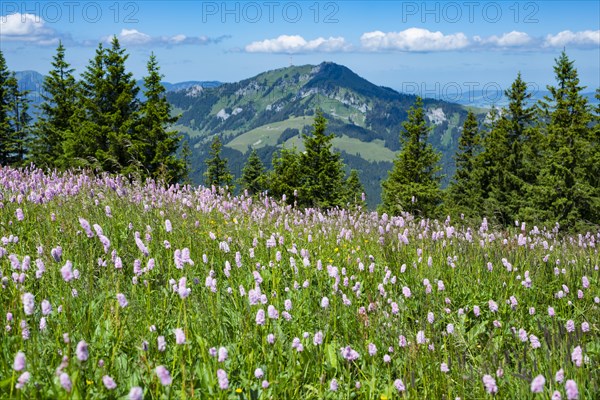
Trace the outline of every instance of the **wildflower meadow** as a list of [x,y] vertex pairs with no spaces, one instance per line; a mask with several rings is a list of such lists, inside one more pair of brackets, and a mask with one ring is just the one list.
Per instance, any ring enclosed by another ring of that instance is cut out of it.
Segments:
[[360,210],[301,210],[269,197],[233,196],[213,188],[132,183],[125,178],[71,172],[54,174],[38,170],[4,168],[0,170],[0,300],[1,314],[0,399],[435,399],[600,399],[600,232],[563,235],[558,227],[537,227],[516,223],[511,229],[498,230],[484,220],[470,227],[462,221],[417,219],[407,214],[395,217]]

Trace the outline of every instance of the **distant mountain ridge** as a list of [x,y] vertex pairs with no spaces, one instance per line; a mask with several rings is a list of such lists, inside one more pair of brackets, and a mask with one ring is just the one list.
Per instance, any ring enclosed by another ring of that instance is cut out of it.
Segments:
[[[508,106],[508,100],[502,91],[497,89],[492,90],[483,90],[465,91],[462,93],[450,93],[442,99],[467,106],[481,108],[490,108],[494,106],[498,108]],[[530,92],[532,95],[528,102],[529,105],[533,105],[539,101],[543,101],[546,96],[550,96],[551,94],[548,90],[532,89]],[[589,104],[594,105],[598,103],[598,99],[596,99],[594,91],[587,91],[580,94],[587,99]]]
[[[162,83],[166,91],[171,92],[175,92],[192,89],[193,88],[203,88],[201,89],[210,88],[214,88],[222,85],[222,82],[216,81],[186,81],[174,83],[164,81],[160,83]],[[140,94],[142,94],[144,89],[144,83],[143,79],[139,79],[141,80],[137,80],[137,84],[140,89]]]
[[16,71],[15,75],[17,79],[20,91],[26,90],[30,93],[26,96],[30,101],[30,111],[33,118],[37,119],[35,113],[40,104],[44,101],[42,97],[44,76],[38,72],[30,70],[24,71]]
[[183,82],[172,83],[166,82],[162,82],[164,86],[167,91],[176,91],[188,89],[195,86],[200,86],[204,88],[212,88],[220,86],[223,82],[215,81],[185,81]]
[[[399,126],[408,109],[415,100],[415,96],[400,93],[390,88],[375,85],[356,74],[346,67],[328,62],[316,66],[310,65],[283,68],[262,73],[252,78],[235,83],[226,83],[209,90],[197,91],[188,89],[169,93],[167,98],[182,114],[179,124],[195,135],[211,135],[217,132],[227,137],[238,135],[266,124],[279,122],[312,114],[316,108],[320,108],[334,120],[349,125],[349,129],[364,128],[374,137],[364,137],[369,141],[376,139],[389,140],[388,146],[393,150],[398,150],[397,140],[381,135]],[[426,106],[440,105],[467,113],[462,106],[442,101],[426,99]],[[445,119],[445,114],[431,111],[431,120],[441,122]],[[382,123],[382,118],[388,121]],[[440,117],[433,117],[434,113]]]
[[[196,180],[201,180],[207,144],[215,134],[221,136],[234,173],[239,174],[250,149],[255,148],[266,165],[270,166],[272,155],[278,148],[295,146],[302,151],[302,133],[310,133],[315,109],[320,108],[328,120],[328,131],[336,136],[332,144],[341,153],[348,167],[358,169],[372,206],[379,201],[381,180],[386,177],[400,145],[399,135],[409,109],[416,99],[415,95],[400,93],[388,87],[375,85],[344,66],[331,62],[324,62],[318,65],[291,66],[268,71],[244,80],[198,91],[192,88],[168,93],[167,98],[174,107],[174,113],[182,115],[175,128],[187,134],[195,145]],[[452,157],[456,150],[462,125],[467,113],[467,108],[459,104],[425,98],[426,115],[431,127],[430,141],[442,154],[443,171],[449,178],[455,169]],[[485,110],[479,110],[481,121],[485,116]]]

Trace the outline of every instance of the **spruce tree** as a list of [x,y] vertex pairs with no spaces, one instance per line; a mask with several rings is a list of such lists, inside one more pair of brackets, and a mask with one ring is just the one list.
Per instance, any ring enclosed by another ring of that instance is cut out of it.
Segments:
[[431,144],[427,141],[429,130],[426,124],[422,98],[417,97],[415,104],[409,109],[408,120],[404,122],[401,137],[402,148],[394,161],[392,169],[382,184],[382,200],[381,211],[393,215],[398,215],[402,212],[407,212],[424,216],[434,216],[441,201],[440,178],[438,173],[440,169],[438,164],[441,158],[440,154],[435,152]]
[[211,145],[210,158],[206,160],[207,170],[205,173],[205,182],[207,186],[226,187],[231,191],[233,188],[232,184],[233,180],[233,177],[228,168],[227,160],[221,157],[222,144],[219,137],[215,136]]
[[598,189],[589,173],[589,161],[593,158],[591,152],[593,140],[590,125],[592,114],[586,98],[581,93],[584,88],[580,85],[577,71],[573,63],[563,50],[554,67],[557,85],[547,87],[551,94],[541,105],[549,120],[547,126],[543,167],[535,191],[534,201],[540,218],[552,226],[556,221],[563,227],[568,229],[582,227],[588,224],[597,224],[600,219],[600,201]]
[[255,195],[263,192],[266,188],[266,181],[265,168],[255,149],[253,149],[250,154],[241,174],[240,183],[243,190],[247,190],[249,195]]
[[511,223],[513,217],[508,206],[512,193],[505,191],[514,183],[512,174],[509,171],[506,164],[506,160],[510,152],[511,147],[508,138],[508,120],[501,116],[496,122],[492,124],[490,129],[486,134],[484,142],[484,150],[479,156],[477,160],[478,167],[477,176],[480,182],[479,186],[483,194],[483,200],[481,206],[483,214],[489,218],[493,218],[497,222],[503,225],[507,225]]
[[0,165],[5,165],[9,164],[11,151],[9,147],[12,139],[12,131],[9,117],[11,105],[10,98],[10,85],[11,74],[7,66],[5,59],[1,50],[0,51]]
[[140,150],[143,146],[137,126],[139,119],[139,104],[136,97],[139,90],[131,72],[126,72],[125,63],[128,57],[117,38],[113,37],[110,48],[106,49],[100,43],[96,51],[95,57],[91,60],[82,76],[81,105],[74,116],[73,129],[67,133],[64,147],[65,157],[71,165],[89,166],[98,170],[114,173],[136,173],[144,166],[139,156]]
[[360,180],[358,172],[356,169],[352,169],[346,181],[344,186],[345,192],[344,201],[344,205],[347,205],[351,207],[356,207],[358,206],[365,207],[366,203],[363,199],[364,194],[365,190],[363,185]]
[[105,59],[107,87],[107,99],[108,111],[105,116],[108,127],[108,148],[105,152],[102,148],[98,153],[105,171],[127,173],[135,173],[143,166],[137,150],[144,146],[137,130],[139,104],[137,98],[139,89],[132,73],[126,71],[125,64],[128,56],[115,35],[111,42],[111,47],[107,50]]
[[[476,156],[474,162],[474,169],[472,175],[481,193],[483,198],[487,198],[490,190],[491,182],[494,173],[492,169],[498,162],[497,158],[503,155],[494,151],[508,151],[505,145],[506,141],[505,137],[498,137],[499,130],[498,129],[501,120],[499,110],[493,105],[491,109],[486,115],[483,128],[480,133],[481,151]],[[479,204],[478,209],[483,211],[483,204]]]
[[192,164],[192,150],[189,143],[189,139],[185,138],[181,147],[181,158],[184,164],[184,168],[181,179],[183,183],[187,185],[191,184]]
[[597,88],[595,96],[597,103],[595,110],[594,120],[594,124],[592,132],[591,147],[590,167],[588,170],[588,178],[590,185],[600,191],[600,88]]
[[26,159],[30,137],[30,124],[31,118],[28,111],[29,105],[29,101],[27,97],[28,92],[19,90],[18,82],[14,72],[9,71],[2,52],[0,50],[0,165],[15,165],[20,166],[26,163]]
[[308,207],[329,208],[343,205],[344,199],[343,182],[344,174],[342,161],[339,153],[333,151],[332,146],[333,134],[327,135],[325,131],[327,127],[327,122],[321,111],[317,109],[313,125],[312,135],[303,135],[305,150],[300,156],[301,177],[301,186],[299,192],[299,205]]
[[31,117],[29,114],[29,101],[27,97],[29,92],[25,90],[21,91],[18,86],[18,82],[14,72],[8,82],[8,91],[10,108],[9,121],[11,135],[8,146],[10,154],[9,159],[9,163],[16,166],[24,166],[29,152],[29,147],[31,139],[30,134],[30,127]]
[[480,151],[480,140],[481,140],[477,118],[475,114],[469,110],[466,117],[458,144],[458,150],[455,156],[456,168],[456,172],[448,188],[448,195],[449,207],[453,209],[455,213],[464,214],[471,217],[477,215],[481,205],[482,195],[476,173],[476,157]]
[[491,133],[486,144],[486,151],[489,146],[488,158],[491,175],[491,186],[487,188],[488,197],[484,202],[484,208],[487,215],[492,216],[502,224],[512,224],[515,219],[524,214],[522,209],[529,206],[528,194],[536,179],[539,164],[538,155],[539,136],[535,122],[535,107],[526,104],[533,94],[527,92],[527,85],[519,73],[511,86],[505,93],[509,103],[507,107],[503,109],[500,119]]
[[107,152],[108,148],[108,132],[109,128],[106,116],[111,111],[111,106],[108,102],[108,83],[106,79],[106,68],[105,63],[106,51],[101,42],[95,52],[95,56],[91,59],[82,75],[81,85],[78,94],[78,106],[71,120],[70,128],[65,134],[63,145],[64,156],[63,167],[88,167],[98,171],[103,171],[103,166],[98,156],[99,151]]
[[285,195],[287,204],[294,204],[297,200],[298,190],[301,185],[301,177],[302,171],[300,161],[300,157],[295,148],[289,149],[284,147],[277,153],[273,155],[272,164],[272,170],[268,175],[268,193],[272,198],[280,199]]
[[[506,112],[503,116],[508,120],[508,140],[511,147],[511,152],[507,161],[510,170],[516,175],[516,179],[522,184],[533,183],[533,179],[537,175],[537,171],[530,165],[535,161],[528,158],[537,153],[536,149],[539,139],[535,124],[535,106],[528,106],[527,102],[531,99],[533,93],[527,92],[527,84],[521,77],[521,73],[518,73],[517,77],[509,89],[504,92],[509,102]],[[522,190],[520,186],[517,190]]]
[[52,63],[53,68],[44,79],[42,97],[44,101],[40,106],[41,114],[34,128],[35,136],[32,151],[33,162],[39,167],[54,168],[69,163],[64,160],[64,153],[63,144],[66,134],[71,128],[72,119],[75,114],[78,103],[78,84],[73,74],[74,70],[65,59],[65,46],[60,42]]
[[169,130],[169,127],[177,121],[178,117],[171,117],[171,107],[166,98],[166,91],[161,82],[162,77],[158,63],[153,52],[147,64],[148,75],[144,79],[144,94],[146,99],[142,104],[140,110],[140,120],[137,129],[137,137],[142,140],[130,140],[132,144],[130,151],[134,158],[143,161],[143,168],[148,175],[154,178],[161,178],[170,183],[179,181],[185,173],[185,162],[177,157],[177,151],[180,139],[178,132]]

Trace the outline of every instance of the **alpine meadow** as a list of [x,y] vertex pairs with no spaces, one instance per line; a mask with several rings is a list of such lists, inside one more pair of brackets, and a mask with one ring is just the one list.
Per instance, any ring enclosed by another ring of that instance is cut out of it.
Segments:
[[[219,399],[223,400],[296,399],[473,399],[600,399],[600,75],[600,28],[591,16],[600,14],[600,6],[587,1],[569,8],[556,2],[356,2],[170,2],[63,3],[5,2],[0,7],[0,312],[0,399]],[[489,91],[472,92],[474,86],[498,88],[504,86],[490,103]],[[470,89],[469,93],[449,97],[448,88]],[[442,87],[437,84],[453,74],[462,77]]]

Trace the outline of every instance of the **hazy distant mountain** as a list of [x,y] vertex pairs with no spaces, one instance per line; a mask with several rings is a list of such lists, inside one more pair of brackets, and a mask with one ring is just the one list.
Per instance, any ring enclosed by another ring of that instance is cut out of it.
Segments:
[[20,90],[26,90],[30,93],[26,96],[30,101],[30,111],[34,119],[37,111],[37,107],[43,102],[42,95],[44,76],[36,71],[17,71],[15,73]]
[[[176,92],[195,88],[214,88],[220,86],[222,83],[218,81],[186,81],[182,82],[173,83],[167,82],[161,82],[167,91]],[[143,93],[144,87],[144,80],[138,80],[137,83],[138,87],[140,87],[139,98],[144,99]]]
[[[447,95],[441,99],[454,102],[468,106],[482,108],[490,108],[493,106],[500,107],[504,107],[508,105],[508,100],[502,91],[494,88],[486,91],[482,90],[465,91],[463,92],[456,91]],[[546,90],[533,89],[531,90],[532,96],[527,103],[532,104],[543,101],[545,96],[550,96],[550,92]],[[582,95],[588,99],[589,104],[597,104],[598,100],[596,99],[594,91],[582,92]]]
[[43,83],[44,76],[36,71],[31,71],[19,71],[15,72],[19,84],[20,90],[40,91],[42,87]]
[[222,83],[218,81],[183,81],[185,82],[172,83],[166,82],[162,82],[164,86],[167,91],[178,91],[187,89],[191,87],[198,86],[205,88],[212,88],[220,86]]

